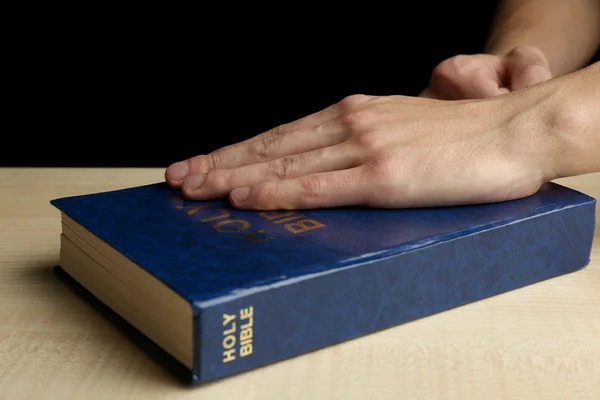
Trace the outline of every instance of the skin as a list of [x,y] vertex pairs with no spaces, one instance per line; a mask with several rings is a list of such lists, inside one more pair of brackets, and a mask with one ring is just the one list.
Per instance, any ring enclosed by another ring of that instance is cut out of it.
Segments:
[[427,88],[421,93],[422,97],[450,100],[483,98],[500,95],[540,83],[552,78],[573,72],[587,64],[600,44],[600,0],[504,0],[499,7],[484,54],[466,55],[458,55],[441,62],[434,70]]
[[531,195],[544,183],[558,178],[600,171],[600,62],[586,68],[524,89],[485,99],[452,101],[400,96],[351,96],[315,114],[270,130],[250,139],[171,165],[164,176],[171,187],[181,188],[184,197],[201,200],[228,196],[233,206],[242,209],[300,209],[343,206],[392,207],[424,207],[504,201]]
[[503,56],[519,46],[529,45],[537,48],[545,55],[553,76],[557,77],[577,70],[587,64],[598,48],[600,41],[600,0],[504,0],[500,5],[486,48],[486,53]]
[[165,180],[189,199],[204,200],[228,196],[233,206],[243,209],[297,209],[359,205],[371,207],[424,207],[504,201],[531,195],[544,183],[558,178],[600,171],[600,87],[600,68],[598,63],[582,69],[600,43],[600,0],[505,0],[501,4],[484,54],[456,56],[443,62],[435,68],[428,86],[418,98],[401,96],[351,96],[320,112],[272,129],[248,140],[173,164],[165,172]]

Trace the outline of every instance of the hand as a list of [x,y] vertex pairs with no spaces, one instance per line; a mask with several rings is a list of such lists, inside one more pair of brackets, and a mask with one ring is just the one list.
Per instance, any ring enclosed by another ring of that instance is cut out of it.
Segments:
[[434,70],[427,88],[419,95],[423,97],[448,100],[488,98],[538,84],[553,77],[547,60],[541,50],[532,46],[520,46],[505,55],[478,54],[474,55],[459,55],[446,60],[439,64]]
[[536,158],[531,152],[532,138],[511,131],[508,122],[516,120],[505,98],[475,101],[443,101],[399,96],[381,97],[355,95],[317,113],[268,131],[248,140],[168,166],[165,177],[170,186],[181,189],[184,196],[190,199],[203,200],[229,196],[232,206],[244,209],[302,209],[345,206],[363,206],[387,208],[437,206],[499,201],[530,195],[538,190],[543,181]]

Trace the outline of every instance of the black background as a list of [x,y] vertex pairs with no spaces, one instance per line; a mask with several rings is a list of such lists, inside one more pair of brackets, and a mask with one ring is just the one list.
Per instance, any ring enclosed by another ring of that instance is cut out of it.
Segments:
[[475,2],[392,2],[386,6],[367,2],[313,5],[309,3],[257,4],[209,3],[192,7],[184,3],[167,1],[138,8],[121,8],[101,3],[73,22],[55,28],[61,32],[60,40],[44,43],[52,48],[44,62],[48,72],[37,76],[36,100],[22,124],[28,128],[13,135],[3,135],[1,166],[109,166],[164,167],[173,162],[251,137],[269,128],[319,110],[353,93],[417,95],[426,85],[432,69],[445,58],[482,51],[496,5],[495,1]]

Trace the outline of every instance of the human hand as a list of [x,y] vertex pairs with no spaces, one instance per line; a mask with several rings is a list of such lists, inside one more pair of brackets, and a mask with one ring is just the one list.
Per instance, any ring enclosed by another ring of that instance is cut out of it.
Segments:
[[523,149],[530,149],[534,138],[513,131],[513,107],[503,98],[474,101],[445,101],[399,96],[380,97],[358,95],[347,98],[320,112],[275,128],[250,139],[168,166],[164,177],[171,187],[180,188],[187,199],[204,200],[229,196],[232,206],[243,209],[303,209],[345,206],[361,206],[387,208],[437,206],[500,201],[526,196],[536,192],[544,180],[536,157]]
[[552,74],[546,57],[537,47],[529,46],[519,46],[505,55],[480,54],[470,55],[459,55],[448,59],[442,62],[434,69],[427,88],[421,93],[420,97],[449,100],[486,98],[503,94],[537,84],[552,78]]

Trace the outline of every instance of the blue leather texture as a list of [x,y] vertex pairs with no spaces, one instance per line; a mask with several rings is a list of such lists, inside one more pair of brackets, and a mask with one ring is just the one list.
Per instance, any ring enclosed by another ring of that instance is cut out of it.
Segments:
[[191,303],[197,312],[195,353],[197,382],[210,381],[430,315],[580,269],[589,262],[595,223],[595,199],[557,184],[548,184],[532,197],[501,203],[453,207],[395,210],[348,208],[272,212],[242,211],[231,208],[227,201],[195,202],[183,200],[178,192],[162,182],[121,190],[55,199],[52,204],[166,284]]

